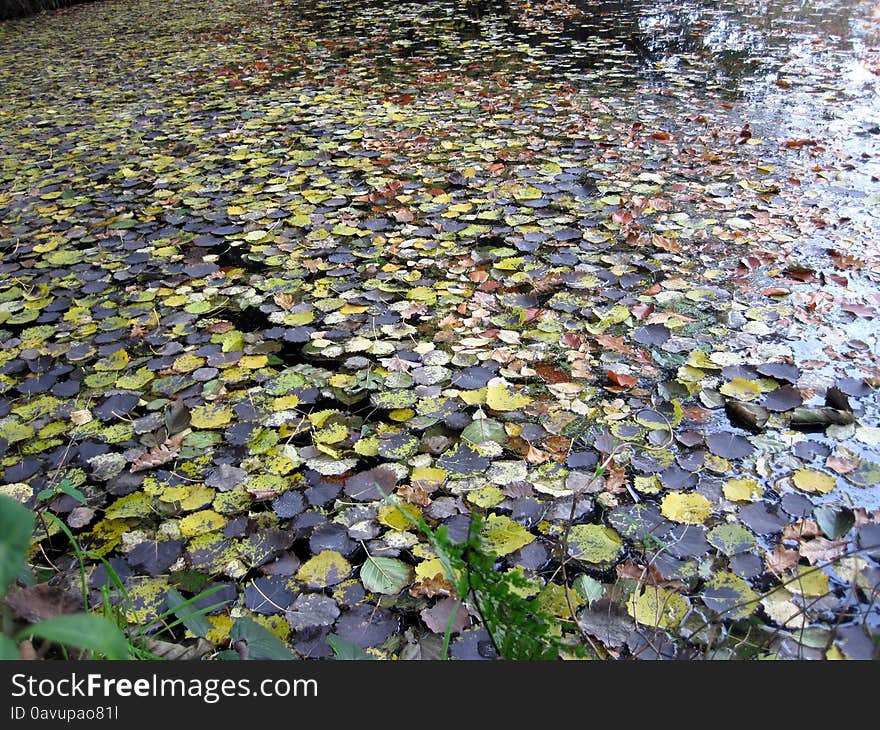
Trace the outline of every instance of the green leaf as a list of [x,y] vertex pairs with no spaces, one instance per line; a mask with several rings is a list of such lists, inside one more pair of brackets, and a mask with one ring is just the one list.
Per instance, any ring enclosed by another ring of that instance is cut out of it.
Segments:
[[233,642],[242,641],[247,643],[250,659],[292,660],[296,658],[287,646],[274,634],[268,629],[248,617],[243,617],[236,620],[229,634]]
[[116,625],[106,618],[82,613],[54,617],[30,626],[18,633],[15,639],[20,640],[32,637],[40,638],[56,643],[92,651],[108,659],[115,660],[129,660],[130,645],[125,636]]
[[829,539],[833,540],[843,536],[851,529],[855,522],[854,515],[851,509],[844,507],[823,506],[815,508],[814,515],[816,522]]
[[170,588],[166,595],[166,601],[169,607],[186,628],[196,636],[205,638],[214,626],[205,618],[205,613],[221,606],[229,601],[223,601],[211,606],[200,608],[192,608],[192,603],[200,599],[210,595],[220,590],[220,586],[216,586],[190,599],[186,599],[174,588]]
[[484,418],[475,420],[464,429],[461,434],[461,438],[472,443],[478,444],[492,441],[504,444],[507,440],[507,434],[502,424],[493,419]]
[[0,496],[0,596],[5,595],[7,589],[19,574],[26,559],[34,524],[34,519],[32,513],[17,502],[5,496]]
[[601,582],[583,573],[574,580],[572,586],[579,596],[585,600],[590,604],[601,599],[603,597],[605,590]]
[[368,556],[360,570],[360,577],[364,586],[368,591],[392,595],[399,593],[412,581],[413,572],[410,566],[397,559],[381,557]]
[[17,643],[11,638],[4,635],[0,634],[0,661],[15,660],[19,659],[20,655]]
[[363,649],[333,633],[327,635],[327,642],[334,651],[337,660],[374,660],[375,658],[366,653]]

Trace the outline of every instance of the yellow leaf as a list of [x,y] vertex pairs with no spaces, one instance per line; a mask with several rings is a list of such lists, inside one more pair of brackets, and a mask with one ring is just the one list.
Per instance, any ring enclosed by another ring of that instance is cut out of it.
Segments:
[[377,518],[380,523],[395,530],[406,530],[413,526],[409,519],[400,511],[402,510],[416,521],[421,515],[421,510],[415,505],[407,503],[400,503],[399,505],[389,504],[381,506],[378,511]]
[[421,481],[430,482],[441,483],[446,479],[447,473],[444,469],[437,467],[415,467],[410,476],[410,481],[413,483]]
[[762,393],[759,384],[755,381],[738,378],[733,378],[718,389],[724,395],[735,398],[739,400],[748,401],[755,399]]
[[812,598],[823,596],[829,592],[828,578],[821,570],[814,567],[799,566],[793,574],[793,580],[786,580],[786,588],[793,593]]
[[502,379],[493,379],[488,386],[486,392],[486,404],[494,410],[501,411],[512,411],[523,407],[531,403],[531,398],[525,395],[514,392],[509,389],[509,384]]
[[322,428],[325,422],[333,415],[339,413],[339,411],[335,409],[324,409],[326,410],[317,411],[309,414],[308,419],[316,428]]
[[255,370],[264,367],[268,364],[268,357],[265,355],[247,355],[240,358],[236,365],[239,367],[245,369]]
[[339,552],[331,550],[323,550],[302,565],[297,574],[297,578],[310,588],[325,588],[341,582],[351,574],[351,565]]
[[233,413],[231,409],[225,408],[219,405],[208,404],[203,406],[198,406],[193,409],[191,415],[191,425],[197,429],[212,429],[221,428],[231,422]]
[[645,586],[641,591],[633,594],[627,604],[628,613],[639,623],[651,627],[664,629],[677,627],[689,610],[690,605],[687,598],[673,591],[653,586]]
[[488,485],[476,490],[468,493],[466,499],[471,503],[483,508],[490,508],[495,506],[504,500],[505,496],[501,489],[493,485]]
[[698,493],[670,493],[665,496],[661,504],[661,513],[666,517],[674,521],[690,524],[703,524],[711,514],[713,504],[707,499]]
[[346,304],[339,310],[341,314],[348,315],[356,314],[360,314],[367,311],[368,307],[364,305],[360,305]]
[[278,411],[294,409],[299,403],[298,395],[292,394],[285,396],[273,398],[273,410]]
[[423,580],[427,578],[432,578],[439,574],[444,576],[444,572],[441,560],[438,558],[433,558],[424,560],[417,564],[415,568],[415,573],[418,579]]
[[755,479],[742,478],[728,480],[723,487],[723,493],[726,499],[733,501],[744,501],[751,502],[762,497],[764,490]]
[[500,556],[509,554],[529,544],[535,540],[535,536],[519,524],[504,516],[489,514],[483,529],[483,538],[486,548]]
[[338,443],[346,439],[348,435],[348,430],[345,425],[337,422],[330,425],[314,434],[316,441],[325,444],[333,444]]
[[178,525],[181,533],[187,537],[193,537],[222,529],[226,525],[227,519],[213,510],[203,510],[186,516],[179,521]]
[[805,492],[812,493],[826,494],[834,489],[836,485],[836,478],[810,469],[799,469],[794,474],[792,479],[795,486]]
[[355,442],[353,448],[355,452],[363,456],[378,456],[378,446],[381,439],[377,436],[368,437],[362,438]]
[[108,356],[97,361],[94,367],[96,371],[118,371],[124,369],[129,363],[130,359],[128,354],[123,348]]
[[468,390],[459,392],[459,397],[468,405],[473,405],[485,403],[487,390],[486,388],[482,388],[475,390]]
[[178,357],[174,362],[172,368],[179,373],[186,373],[191,372],[201,367],[205,364],[205,359],[190,353]]

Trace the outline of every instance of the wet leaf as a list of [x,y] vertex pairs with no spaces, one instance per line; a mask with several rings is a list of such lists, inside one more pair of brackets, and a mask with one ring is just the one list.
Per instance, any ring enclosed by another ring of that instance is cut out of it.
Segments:
[[843,536],[853,527],[855,520],[853,511],[846,507],[823,506],[815,508],[813,513],[817,523],[827,537],[833,540]]
[[658,629],[665,629],[677,627],[684,618],[690,607],[688,599],[680,594],[661,587],[651,586],[644,586],[633,594],[627,603],[627,611],[639,624]]
[[340,583],[351,574],[352,566],[338,551],[324,550],[302,564],[296,576],[306,587],[314,589],[322,589]]
[[836,478],[810,469],[798,469],[791,478],[795,486],[803,491],[810,493],[826,494],[834,489],[836,485]]
[[401,592],[412,581],[413,575],[412,568],[398,559],[368,556],[360,569],[360,579],[366,589],[372,592],[394,595]]
[[242,642],[244,647],[238,651],[244,651],[246,658],[252,660],[292,660],[296,658],[293,654],[279,639],[273,632],[249,617],[244,616],[235,620],[230,633],[230,638],[235,646]]
[[734,434],[724,433],[713,433],[706,436],[706,443],[710,451],[716,455],[728,459],[734,459],[747,457],[753,453],[756,448],[745,437]]
[[661,503],[661,513],[666,517],[674,521],[689,524],[702,524],[710,517],[712,510],[712,503],[700,494],[692,493],[673,493],[665,496]]
[[451,620],[451,630],[453,634],[461,632],[470,625],[470,618],[464,605],[454,598],[441,598],[430,608],[423,609],[420,613],[422,619],[430,630],[438,634],[445,634]]
[[490,514],[485,521],[482,536],[485,547],[499,556],[507,555],[533,542],[536,538],[530,532],[507,517],[494,514]]
[[708,607],[719,614],[724,619],[742,619],[751,615],[758,606],[759,595],[750,587],[746,581],[732,573],[722,571],[712,576],[702,591],[701,598]]
[[512,411],[523,407],[531,403],[531,398],[513,390],[511,385],[502,379],[495,379],[490,380],[486,392],[486,403],[489,408],[499,411]]
[[723,493],[726,498],[732,501],[751,502],[758,500],[763,496],[764,490],[756,480],[748,478],[729,479],[723,486]]
[[744,552],[751,551],[757,547],[757,542],[753,534],[741,526],[735,523],[717,526],[708,532],[708,541],[720,551],[726,555],[731,556]]
[[584,525],[576,525],[570,529],[568,541],[568,553],[573,557],[588,563],[604,566],[614,562],[619,556],[623,546],[623,539],[612,529],[601,525],[588,524]]

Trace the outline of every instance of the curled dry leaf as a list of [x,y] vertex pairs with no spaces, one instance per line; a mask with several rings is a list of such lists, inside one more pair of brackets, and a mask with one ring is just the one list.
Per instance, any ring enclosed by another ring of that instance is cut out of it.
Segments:
[[798,563],[799,557],[798,551],[787,548],[782,544],[778,544],[772,552],[765,551],[764,556],[767,569],[779,577]]
[[152,469],[170,462],[177,458],[180,452],[180,447],[191,431],[188,429],[167,439],[161,444],[143,453],[132,462],[130,469],[131,473]]
[[409,590],[410,595],[417,597],[451,596],[455,594],[455,589],[451,582],[444,577],[441,572],[431,577],[426,578],[412,586]]

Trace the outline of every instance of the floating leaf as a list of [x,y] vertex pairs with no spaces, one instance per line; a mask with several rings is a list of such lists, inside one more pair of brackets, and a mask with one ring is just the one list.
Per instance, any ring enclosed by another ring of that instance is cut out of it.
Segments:
[[724,554],[730,556],[755,549],[757,545],[756,539],[752,533],[736,523],[729,523],[724,525],[720,525],[709,531],[707,538],[709,542]]
[[659,629],[674,628],[678,626],[684,618],[690,607],[688,599],[678,593],[657,586],[643,586],[640,591],[635,592],[627,603],[627,611],[637,622],[646,626]]
[[808,568],[804,566],[800,566],[794,570],[792,576],[786,579],[785,585],[788,590],[796,594],[802,595],[809,598],[815,598],[826,595],[829,591],[828,578],[826,574],[817,568]]
[[531,403],[531,398],[525,395],[512,391],[510,385],[502,379],[495,379],[489,382],[486,392],[486,403],[488,407],[498,411],[512,411],[523,407]]
[[614,562],[619,556],[623,546],[623,539],[612,529],[602,525],[591,524],[576,525],[571,528],[568,539],[569,555],[579,560],[597,565],[605,566]]
[[810,469],[798,469],[791,478],[796,487],[806,492],[811,493],[825,494],[833,490],[836,485],[836,478]]
[[706,436],[706,443],[710,451],[714,454],[726,459],[733,459],[746,457],[753,453],[756,448],[745,437],[734,434],[726,433],[713,433]]
[[368,556],[360,569],[360,579],[366,589],[371,592],[393,595],[400,593],[408,584],[412,582],[413,574],[412,568],[398,559]]
[[503,556],[511,553],[533,542],[536,538],[527,530],[507,517],[494,514],[490,514],[485,522],[482,534],[483,540],[487,550],[494,552],[497,556]]
[[492,441],[504,444],[507,440],[507,434],[502,424],[492,419],[487,418],[483,418],[472,421],[462,432],[460,438],[475,444],[479,444]]
[[723,493],[726,498],[732,501],[736,501],[751,502],[761,498],[764,491],[756,480],[748,478],[738,478],[725,481],[723,488]]
[[351,565],[339,552],[331,550],[323,550],[301,565],[296,577],[309,588],[315,589],[328,587],[344,581],[351,574]]
[[707,582],[701,594],[703,602],[711,609],[719,614],[724,619],[742,619],[751,615],[758,606],[759,595],[740,577],[732,573],[723,571],[715,574]]
[[221,428],[229,424],[233,418],[233,413],[231,409],[218,405],[207,405],[194,408],[191,413],[191,424],[193,428],[206,429],[214,429]]
[[688,524],[702,524],[708,519],[712,511],[712,503],[702,495],[695,493],[671,493],[664,497],[661,504],[661,513],[669,519]]
[[821,506],[823,507],[816,507],[813,514],[819,526],[828,538],[834,540],[843,536],[852,528],[855,522],[855,517],[853,511],[846,507]]

